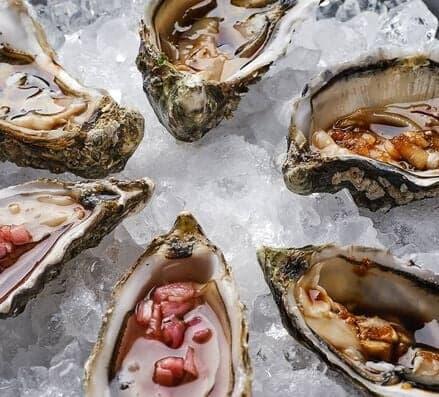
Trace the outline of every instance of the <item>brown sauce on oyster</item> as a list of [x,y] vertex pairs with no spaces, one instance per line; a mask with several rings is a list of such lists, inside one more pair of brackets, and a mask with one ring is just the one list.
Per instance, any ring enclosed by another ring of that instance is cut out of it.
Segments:
[[[55,59],[55,55],[46,40],[44,33],[39,25],[31,17],[28,13],[27,6],[19,2],[11,2],[8,6],[3,7],[0,17],[0,126],[5,129],[19,127],[22,133],[34,134],[34,132],[52,132],[56,136],[57,132],[72,122],[80,124],[89,119],[95,107],[93,95],[94,91],[85,89],[65,72]],[[43,134],[41,138],[48,138]]]
[[230,1],[220,0],[192,0],[183,2],[179,0],[164,0],[156,13],[154,21],[159,43],[161,48],[178,70],[198,74],[207,80],[224,81],[257,56],[270,38],[273,28],[282,15],[281,9],[275,0],[234,0]]
[[325,131],[321,130],[314,132],[312,143],[322,154],[335,155],[340,154],[344,155],[355,154],[371,158],[401,167],[405,169],[416,171],[426,171],[439,169],[439,97],[422,103],[392,104],[378,108],[365,108],[359,109],[353,113],[338,119]]
[[[30,130],[49,131],[63,128],[66,124],[73,120],[81,122],[85,120],[84,116],[89,116],[87,99],[74,96],[66,92],[62,86],[58,85],[55,77],[49,73],[41,69],[35,63],[25,64],[16,64],[2,62],[0,66],[0,120]],[[79,121],[78,117],[82,117]]]
[[229,334],[225,329],[221,314],[217,314],[217,310],[222,310],[219,294],[214,283],[200,284],[189,282],[178,282],[160,286],[151,290],[146,297],[138,302],[135,310],[128,314],[115,349],[109,376],[111,384],[112,396],[165,396],[169,397],[186,396],[223,396],[227,394],[232,378],[230,371],[230,353]]
[[[431,317],[430,309],[424,310],[423,302],[419,302],[419,314],[405,312],[403,305],[397,310],[381,308],[376,296],[365,296],[361,278],[366,277],[368,270],[361,274],[353,268],[354,276],[345,277],[352,285],[341,283],[335,287],[328,285],[329,279],[325,279],[325,261],[315,265],[301,278],[295,288],[294,293],[300,309],[308,326],[321,338],[349,362],[354,363],[353,367],[358,367],[360,363],[372,371],[385,370],[387,365],[408,367],[411,371],[408,376],[428,379],[424,385],[439,385],[439,320]],[[362,269],[371,269],[375,265],[366,259],[367,263]],[[402,289],[405,287],[395,285],[394,289]]]
[[36,194],[20,194],[0,201],[0,302],[4,301],[10,293],[27,279],[38,264],[50,251],[52,247],[66,231],[82,222],[89,216],[90,212],[68,195]]

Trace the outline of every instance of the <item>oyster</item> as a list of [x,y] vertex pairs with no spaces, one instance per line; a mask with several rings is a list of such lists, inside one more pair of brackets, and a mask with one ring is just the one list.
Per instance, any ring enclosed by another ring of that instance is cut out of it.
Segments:
[[85,386],[85,395],[89,397],[118,396],[251,396],[251,371],[247,345],[248,333],[243,311],[229,267],[220,251],[211,244],[192,215],[188,213],[181,213],[178,217],[173,229],[166,235],[154,239],[143,255],[114,288],[112,300],[105,316],[97,342],[86,365]]
[[281,249],[263,248],[258,251],[258,258],[268,284],[278,305],[284,325],[295,338],[318,354],[331,365],[371,392],[381,396],[438,396],[439,389],[439,276],[396,258],[387,251],[355,246],[343,247],[327,246],[310,246],[299,249]]
[[405,204],[415,200],[439,195],[439,72],[439,54],[432,54],[427,58],[423,56],[387,59],[387,55],[380,52],[374,57],[364,59],[351,65],[345,65],[333,73],[325,72],[308,87],[303,97],[295,103],[290,131],[288,158],[284,165],[285,181],[290,190],[302,194],[317,192],[334,192],[346,187],[350,190],[357,203],[373,210]]
[[120,223],[126,216],[141,209],[151,197],[153,190],[153,184],[148,178],[130,182],[114,180],[74,183],[45,179],[35,181],[0,190],[0,317],[17,314],[23,309],[27,301],[41,289],[45,281],[52,278],[60,271],[61,265],[83,250],[98,245],[101,239]]
[[139,113],[122,108],[105,91],[86,88],[73,78],[59,65],[54,52],[48,43],[44,32],[36,20],[31,8],[23,0],[0,0],[0,160],[14,162],[20,166],[29,166],[37,168],[45,168],[57,173],[68,171],[87,178],[98,178],[123,169],[128,159],[133,153],[143,137],[144,119]]
[[192,142],[201,138],[211,129],[220,123],[224,117],[229,118],[238,105],[241,94],[247,91],[248,85],[256,81],[268,68],[271,64],[285,52],[290,41],[293,28],[296,23],[306,17],[318,2],[317,0],[216,0],[194,0],[183,2],[176,0],[153,0],[148,3],[141,29],[141,44],[137,65],[144,78],[144,89],[160,121],[176,139]]

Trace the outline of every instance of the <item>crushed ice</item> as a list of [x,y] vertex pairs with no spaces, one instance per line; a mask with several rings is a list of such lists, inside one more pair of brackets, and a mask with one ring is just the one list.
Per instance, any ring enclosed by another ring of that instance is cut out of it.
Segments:
[[[283,183],[280,169],[285,153],[291,99],[300,93],[309,78],[331,64],[344,62],[379,46],[405,48],[420,51],[436,45],[437,20],[420,0],[325,0],[314,18],[307,21],[294,33],[292,46],[286,55],[245,97],[235,117],[210,133],[202,142],[192,145],[176,143],[161,127],[146,100],[141,88],[141,78],[133,62],[138,48],[137,26],[144,0],[32,0],[64,65],[88,85],[107,88],[117,100],[144,111],[147,129],[144,141],[122,175],[133,178],[148,175],[157,182],[158,188],[152,204],[138,216],[127,220],[97,248],[84,253],[66,265],[59,278],[51,282],[18,318],[0,321],[0,396],[5,397],[20,396],[37,397],[80,396],[83,365],[97,334],[102,314],[114,283],[154,235],[168,230],[179,211],[187,209],[195,214],[212,240],[219,245],[234,268],[242,297],[247,304],[251,335],[250,344],[255,373],[254,382],[254,397],[287,396],[348,396],[360,393],[324,365],[316,356],[297,344],[282,328],[277,311],[256,263],[255,248],[260,245],[291,246],[329,242],[387,246],[399,255],[418,258],[425,266],[439,271],[439,228],[436,221],[439,208],[434,200],[420,202],[385,213],[373,214],[357,208],[348,193],[299,197],[287,191]],[[49,174],[42,171],[18,168],[10,164],[3,164],[0,179],[1,187]]]

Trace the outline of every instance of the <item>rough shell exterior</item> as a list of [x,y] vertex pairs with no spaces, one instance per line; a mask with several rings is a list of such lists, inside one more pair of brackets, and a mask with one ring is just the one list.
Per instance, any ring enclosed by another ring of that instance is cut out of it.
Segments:
[[107,235],[126,217],[142,209],[150,199],[154,190],[154,185],[148,178],[132,181],[122,181],[113,179],[97,182],[83,182],[75,183],[49,179],[42,179],[6,189],[11,190],[18,188],[20,193],[25,192],[37,193],[46,183],[52,187],[56,187],[75,198],[80,204],[91,211],[92,216],[96,215],[91,224],[81,230],[80,235],[71,238],[68,231],[65,236],[70,240],[63,248],[58,247],[58,242],[50,250],[59,250],[48,261],[46,257],[38,266],[38,272],[34,271],[29,279],[10,297],[4,302],[0,304],[0,318],[19,314],[24,308],[27,302],[36,295],[46,283],[58,275],[63,265],[84,250],[97,246],[103,238]]
[[[148,259],[154,255],[159,255],[165,259],[174,260],[189,258],[197,255],[196,251],[200,249],[207,250],[218,258],[222,267],[223,279],[233,291],[234,312],[239,320],[240,334],[231,336],[238,338],[239,351],[235,352],[238,360],[240,381],[236,381],[235,388],[230,397],[251,397],[251,387],[252,369],[248,349],[248,328],[244,313],[245,309],[239,300],[231,269],[220,250],[208,240],[195,218],[189,213],[183,212],[178,217],[172,229],[169,233],[155,238],[146,249],[144,253],[126,274],[115,285],[109,307],[104,317],[97,341],[87,362],[84,383],[86,397],[99,397],[93,390],[96,384],[96,373],[103,373],[97,369],[102,361],[110,360],[113,349],[109,352],[105,342],[107,336],[111,333],[110,329],[115,321],[117,304],[122,294],[123,289],[130,279],[140,267],[149,266]],[[104,393],[99,396],[100,397],[109,395]],[[104,370],[109,370],[106,364]],[[108,352],[103,353],[106,347]]]
[[344,188],[348,188],[357,203],[372,210],[385,209],[410,203],[410,202],[439,195],[439,177],[420,177],[401,168],[365,157],[355,156],[334,157],[330,158],[321,156],[318,152],[311,150],[309,140],[309,132],[301,130],[297,125],[310,118],[309,110],[304,111],[303,107],[310,102],[313,97],[326,87],[354,74],[369,73],[379,70],[393,69],[393,73],[410,68],[425,67],[439,70],[439,54],[431,54],[427,56],[407,57],[395,57],[395,54],[379,51],[375,54],[343,65],[337,69],[325,71],[306,87],[301,98],[294,103],[292,120],[289,133],[287,158],[283,166],[284,179],[288,188],[295,193],[306,195],[313,193],[326,192],[334,193]]

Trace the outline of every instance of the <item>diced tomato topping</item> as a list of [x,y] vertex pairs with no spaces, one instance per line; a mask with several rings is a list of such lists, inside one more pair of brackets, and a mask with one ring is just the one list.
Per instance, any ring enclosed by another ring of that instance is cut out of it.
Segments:
[[187,375],[188,375],[187,380],[190,381],[194,380],[198,378],[198,372],[195,361],[195,352],[193,348],[189,347],[186,354],[184,361],[184,369]]
[[[184,316],[203,302],[195,283],[175,283],[159,287],[152,292],[152,299],[139,301],[135,309],[135,317],[138,324],[146,328],[145,336],[162,342],[172,349],[178,349],[183,345],[187,328],[198,324],[202,321],[200,317],[193,317],[185,324]],[[198,371],[195,360],[195,350],[189,346],[185,358],[173,357],[167,357],[155,362],[153,381],[161,386],[172,387],[198,379]],[[208,328],[195,333],[193,340],[198,343],[206,343],[212,336],[212,331]]]
[[153,313],[153,301],[149,300],[145,301],[145,299],[137,304],[135,311],[136,319],[139,324],[143,326],[148,326]]
[[184,383],[188,383],[198,378],[199,376],[195,361],[195,352],[193,348],[189,347],[184,359],[179,357],[167,357],[156,362],[153,377],[153,381],[161,386],[172,387],[178,386]]
[[0,243],[0,259],[4,258],[9,254],[11,250],[11,246],[9,243],[1,242]]
[[159,385],[168,387],[177,386],[183,382],[184,374],[184,362],[183,358],[177,357],[167,357],[156,362],[155,367],[153,378],[153,381]]
[[10,242],[11,240],[11,227],[9,226],[1,226],[0,229],[0,241],[2,241],[6,242],[6,241]]
[[197,316],[192,318],[185,324],[189,327],[197,325],[201,323],[202,319],[199,317]]
[[168,301],[183,302],[191,299],[195,297],[197,293],[195,284],[190,282],[183,282],[181,283],[174,283],[159,287],[154,291],[153,298],[155,303],[160,303],[167,300]]
[[19,246],[20,245],[24,245],[29,243],[33,240],[30,234],[24,226],[12,226],[10,229],[10,242],[15,245]]
[[193,299],[185,302],[164,301],[161,304],[162,315],[164,319],[173,316],[182,317],[192,310],[196,305],[196,301]]
[[197,332],[194,333],[193,337],[193,341],[199,344],[203,344],[208,342],[211,339],[212,335],[212,331],[208,328],[197,331]]
[[160,304],[154,304],[153,306],[152,315],[149,321],[149,324],[147,329],[146,334],[149,338],[156,339],[160,339],[161,337],[161,328],[162,318]]
[[181,347],[183,343],[186,329],[186,324],[182,321],[174,317],[169,321],[163,323],[162,328],[162,340],[168,347],[176,349]]
[[159,287],[154,290],[152,294],[153,299],[143,300],[138,303],[135,309],[135,317],[138,324],[146,328],[146,337],[153,339],[160,340],[168,346],[172,348],[178,348],[182,345],[187,327],[195,324],[195,319],[191,320],[190,324],[185,324],[183,320],[185,315],[203,302],[201,298],[195,284],[190,282],[183,282],[181,283],[175,283]]
[[32,237],[24,226],[0,226],[0,259],[3,259],[14,251],[15,247],[27,244],[32,242]]

